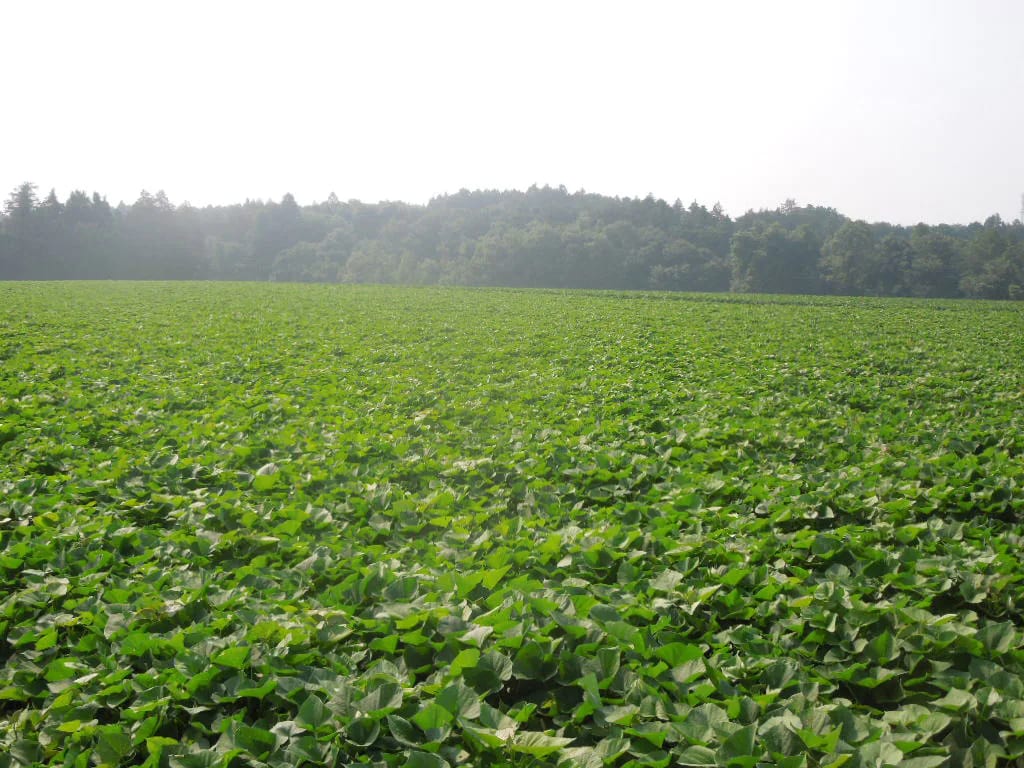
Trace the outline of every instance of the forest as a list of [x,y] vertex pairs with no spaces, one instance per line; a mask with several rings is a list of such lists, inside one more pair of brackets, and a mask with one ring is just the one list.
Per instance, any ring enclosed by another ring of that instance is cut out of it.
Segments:
[[0,280],[96,279],[217,280],[376,283],[723,292],[1024,299],[1024,223],[1006,223],[997,214],[974,224],[902,226],[853,220],[834,209],[787,200],[774,210],[749,211],[733,219],[718,205],[671,203],[655,197],[621,198],[546,186],[521,191],[465,190],[431,199],[427,204],[342,202],[333,194],[324,202],[300,206],[290,193],[278,201],[249,200],[236,205],[199,207],[172,203],[164,192],[142,192],[135,203],[112,205],[100,194],[76,190],[62,202],[53,190],[43,198],[29,181],[12,191],[0,216]]

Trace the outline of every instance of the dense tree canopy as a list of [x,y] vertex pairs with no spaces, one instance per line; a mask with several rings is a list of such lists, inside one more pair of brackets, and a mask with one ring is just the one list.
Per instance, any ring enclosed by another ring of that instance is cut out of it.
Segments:
[[0,279],[212,279],[364,282],[590,288],[1024,299],[1024,225],[993,216],[980,224],[905,227],[851,220],[832,209],[786,201],[775,210],[751,211],[732,219],[718,206],[671,204],[651,196],[642,199],[616,198],[549,187],[532,187],[527,191],[462,191],[433,199],[427,204],[341,202],[332,194],[326,202],[301,207],[290,193],[279,202],[248,201],[239,205],[201,208],[172,204],[163,192],[142,192],[134,204],[112,207],[100,194],[74,190],[63,203],[53,191],[41,199],[34,184],[24,183],[11,192],[0,216]]

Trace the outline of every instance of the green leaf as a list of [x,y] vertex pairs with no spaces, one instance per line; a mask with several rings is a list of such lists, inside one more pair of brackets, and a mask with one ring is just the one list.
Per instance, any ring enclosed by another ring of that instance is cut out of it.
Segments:
[[96,753],[102,763],[116,765],[132,750],[132,740],[129,734],[125,732],[116,726],[103,726],[98,730],[96,745]]
[[441,756],[436,754],[413,750],[409,754],[406,760],[403,764],[403,768],[450,768],[450,764]]
[[379,721],[368,717],[360,717],[353,720],[346,728],[346,737],[348,741],[357,746],[364,747],[368,746],[376,740],[380,732]]
[[280,721],[269,729],[281,741],[289,741],[305,733],[306,729],[290,720]]
[[387,682],[381,682],[368,695],[356,703],[356,710],[372,716],[379,716],[395,710],[401,706],[403,699],[403,691],[401,686],[395,683]]
[[858,757],[863,764],[874,766],[903,766],[904,756],[901,750],[892,743],[884,741],[875,741],[858,746]]
[[257,758],[264,758],[276,745],[276,735],[265,729],[239,724],[232,735],[236,744]]
[[757,729],[753,724],[738,729],[725,739],[718,751],[718,757],[731,765],[736,758],[753,756]]
[[488,590],[493,590],[509,570],[512,567],[508,565],[496,568],[490,569],[483,572],[480,583]]
[[169,768],[218,768],[234,758],[230,755],[210,749],[204,749],[184,755],[177,755],[169,757]]
[[605,706],[598,710],[601,717],[604,721],[618,725],[627,726],[631,724],[639,712],[639,707],[632,705],[623,705],[621,706]]
[[568,747],[563,749],[558,762],[559,768],[603,768],[604,762],[592,747],[582,747],[570,748]]
[[673,642],[664,645],[655,649],[654,653],[656,657],[663,660],[672,667],[679,666],[687,662],[703,658],[704,654],[702,649],[696,645]]
[[1019,634],[1010,622],[1003,623],[992,623],[979,630],[977,637],[991,653],[1004,654],[1020,644]]
[[390,734],[398,743],[408,746],[418,746],[423,743],[423,739],[421,735],[408,720],[397,715],[390,714],[386,716],[386,720]]
[[146,654],[160,649],[161,645],[160,640],[146,633],[138,632],[134,632],[127,635],[121,640],[120,647],[121,652],[130,656],[140,657]]
[[879,664],[884,664],[888,663],[894,659],[896,654],[896,643],[894,638],[887,630],[875,636],[868,644],[873,661]]
[[460,639],[463,642],[480,648],[486,640],[493,632],[493,628],[488,626],[477,626],[462,635]]
[[603,739],[594,747],[595,753],[601,757],[604,762],[610,763],[630,749],[631,745],[631,740],[619,737],[609,737]]
[[277,686],[277,681],[272,679],[259,686],[253,687],[240,688],[237,692],[237,697],[247,697],[261,700],[267,695],[275,690]]
[[795,731],[805,746],[809,749],[827,753],[835,752],[842,733],[842,727],[838,726],[824,733],[817,733],[811,730],[797,727]]
[[386,635],[386,636],[374,639],[370,644],[371,650],[382,651],[386,653],[391,654],[395,652],[397,648],[399,640],[398,635]]
[[318,742],[315,737],[308,735],[302,735],[290,741],[285,751],[286,758],[289,764],[296,764],[300,761],[310,761],[314,766],[324,763],[327,746]]
[[47,650],[53,647],[57,644],[58,634],[56,628],[50,628],[37,639],[34,645],[36,651],[42,651]]
[[446,708],[435,702],[429,702],[414,715],[411,719],[419,728],[425,732],[445,726],[452,722],[454,716]]
[[750,569],[746,568],[730,568],[724,575],[720,577],[720,581],[724,586],[735,587],[750,573]]
[[248,660],[251,648],[247,646],[237,646],[223,649],[211,657],[212,662],[219,665],[235,669],[242,669]]
[[475,667],[479,661],[482,652],[475,648],[468,648],[459,652],[452,662],[451,667],[451,674],[454,676],[460,675],[464,669]]
[[272,475],[258,475],[254,477],[252,482],[254,490],[259,491],[267,491],[276,487],[279,482],[279,474],[274,474]]
[[958,711],[961,710],[974,710],[977,706],[977,701],[975,697],[967,691],[962,689],[952,688],[941,698],[935,701],[934,705],[943,709]]
[[594,658],[584,660],[581,664],[581,668],[587,673],[594,674],[598,681],[601,688],[607,687],[619,670],[621,661],[621,655],[619,649],[602,647],[598,649]]
[[471,719],[479,718],[481,710],[481,704],[478,696],[473,690],[460,684],[455,684],[448,687],[438,694],[437,703],[453,715]]
[[39,743],[35,739],[27,738],[22,738],[15,741],[10,748],[10,754],[12,758],[22,765],[26,766],[30,766],[42,761],[43,757],[43,750]]
[[656,578],[652,580],[651,586],[654,590],[664,592],[672,592],[685,578],[683,574],[671,569],[666,569],[659,574]]
[[924,756],[905,758],[898,764],[900,768],[938,768],[947,764],[948,757],[941,755],[932,755],[930,756]]
[[300,707],[294,721],[301,726],[313,730],[317,729],[328,722],[329,718],[329,713],[320,699],[314,695],[308,696]]
[[718,766],[719,764],[717,756],[715,752],[709,748],[698,745],[691,745],[675,756],[675,763],[681,766]]
[[482,653],[475,667],[463,669],[462,674],[465,681],[481,693],[497,691],[502,687],[503,683],[511,678],[513,671],[513,665],[506,655],[494,650],[490,650]]
[[522,679],[543,680],[555,672],[556,667],[550,653],[545,650],[538,642],[526,642],[519,648],[513,659],[513,675]]
[[575,741],[570,738],[548,736],[547,734],[540,732],[517,732],[508,743],[507,748],[512,752],[517,752],[529,754],[535,757],[543,757],[554,753]]

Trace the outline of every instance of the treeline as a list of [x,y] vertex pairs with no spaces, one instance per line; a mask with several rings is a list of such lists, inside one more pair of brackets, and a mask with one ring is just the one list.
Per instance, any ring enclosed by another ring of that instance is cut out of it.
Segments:
[[0,217],[0,279],[206,279],[400,283],[938,297],[1024,299],[1024,225],[992,216],[983,223],[906,227],[850,220],[833,209],[786,202],[778,208],[730,217],[718,206],[671,204],[656,198],[615,198],[548,187],[517,191],[465,191],[432,199],[428,204],[342,202],[332,195],[326,202],[300,207],[289,193],[280,202],[250,201],[237,205],[199,208],[172,204],[164,193],[142,193],[134,203],[111,206],[101,195],[75,191],[63,202],[52,192],[40,201],[34,185],[25,183],[12,192]]

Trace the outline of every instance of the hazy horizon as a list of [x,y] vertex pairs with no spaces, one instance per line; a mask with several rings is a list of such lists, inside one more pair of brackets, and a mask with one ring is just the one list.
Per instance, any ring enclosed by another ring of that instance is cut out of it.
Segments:
[[720,203],[730,215],[776,207],[786,199],[834,208],[851,218],[898,223],[970,223],[997,213],[1009,221],[1020,217],[1024,182],[1024,108],[1018,96],[1024,81],[1024,51],[1016,38],[1024,25],[1024,4],[1003,0],[841,4],[724,2],[708,7],[677,3],[516,5],[394,3],[361,8],[309,2],[284,9],[265,3],[180,3],[169,9],[110,2],[98,10],[61,0],[43,7],[11,6],[0,39],[11,65],[4,84],[9,117],[2,132],[8,150],[0,180],[3,195],[27,179],[64,197],[74,188],[100,192],[115,204],[163,188],[174,203],[223,205],[292,194],[304,205],[334,194],[343,200],[416,202],[463,189],[520,189],[547,184],[606,195]]

